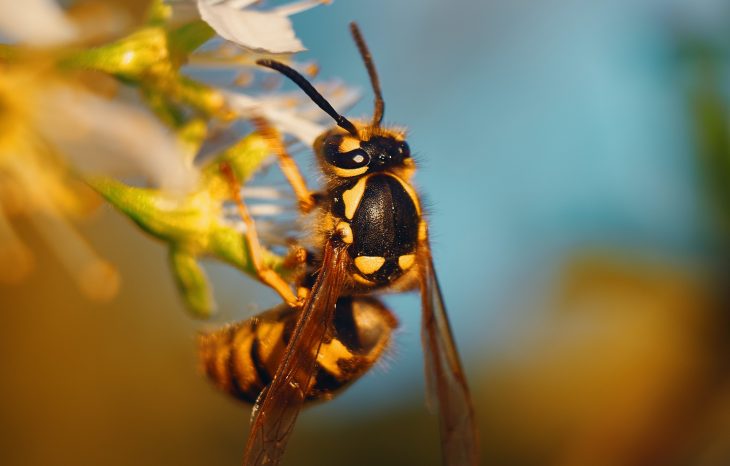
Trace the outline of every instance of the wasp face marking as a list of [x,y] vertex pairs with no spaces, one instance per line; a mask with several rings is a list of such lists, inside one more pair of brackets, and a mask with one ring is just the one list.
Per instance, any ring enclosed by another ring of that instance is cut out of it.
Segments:
[[341,141],[338,148],[340,153],[345,153],[361,148],[359,139],[352,136],[345,135],[341,139]]
[[359,141],[355,138],[351,136],[345,136],[341,134],[335,134],[326,138],[323,147],[323,154],[326,162],[334,173],[338,176],[347,178],[361,175],[367,172],[370,161],[370,157],[368,153],[360,147]]
[[324,137],[321,147],[321,153],[330,170],[339,177],[349,178],[372,172],[387,170],[397,167],[401,167],[410,163],[410,149],[407,143],[395,135],[374,135],[366,139],[359,139],[353,136],[339,133],[333,133]]
[[386,260],[384,257],[374,256],[359,256],[354,259],[355,266],[364,274],[368,275],[372,274],[376,272],[382,267]]

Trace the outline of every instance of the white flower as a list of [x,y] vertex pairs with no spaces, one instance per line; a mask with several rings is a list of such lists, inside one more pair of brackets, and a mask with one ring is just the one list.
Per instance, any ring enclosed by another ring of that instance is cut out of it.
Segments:
[[[86,213],[89,207],[85,188],[71,174],[72,169],[52,140],[44,136],[44,128],[38,126],[39,102],[48,108],[54,104],[46,100],[53,94],[48,93],[45,85],[50,84],[41,72],[14,68],[2,69],[0,76],[0,120],[3,130],[0,134],[0,247],[0,282],[13,283],[22,280],[32,269],[32,254],[12,228],[12,217],[24,216],[35,227],[48,246],[77,282],[81,290],[90,297],[105,299],[114,295],[119,284],[115,269],[96,254],[83,237],[79,235],[68,219]],[[62,107],[54,111],[63,111]]]
[[264,11],[251,9],[251,5],[258,3],[254,0],[197,0],[197,5],[200,16],[206,22],[222,37],[227,40],[253,51],[280,54],[301,52],[306,49],[294,33],[291,22],[288,17],[294,14],[311,8],[325,2],[321,0],[305,0]]

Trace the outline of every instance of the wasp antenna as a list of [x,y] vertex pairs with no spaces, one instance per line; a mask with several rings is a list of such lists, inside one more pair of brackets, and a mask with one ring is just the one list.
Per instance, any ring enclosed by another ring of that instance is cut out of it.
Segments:
[[354,136],[359,137],[358,131],[352,122],[337,112],[331,105],[312,85],[305,77],[290,67],[278,61],[267,59],[261,59],[256,61],[257,64],[277,71],[284,75],[300,87],[310,98],[316,104],[336,121],[338,126],[344,129]]
[[355,22],[350,22],[350,29],[351,33],[366,67],[375,96],[373,122],[373,126],[379,126],[382,120],[384,112],[384,102],[381,91],[379,80],[372,57],[358,26]]

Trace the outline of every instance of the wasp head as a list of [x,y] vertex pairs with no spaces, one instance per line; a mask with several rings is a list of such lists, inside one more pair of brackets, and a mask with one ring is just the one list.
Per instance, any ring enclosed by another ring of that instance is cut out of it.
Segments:
[[[323,170],[338,177],[349,178],[380,171],[390,171],[405,167],[413,167],[409,145],[401,133],[378,128],[377,133],[364,137],[357,137],[337,129],[326,132],[314,143],[314,148],[319,158]],[[367,131],[360,131],[359,134],[367,134]]]

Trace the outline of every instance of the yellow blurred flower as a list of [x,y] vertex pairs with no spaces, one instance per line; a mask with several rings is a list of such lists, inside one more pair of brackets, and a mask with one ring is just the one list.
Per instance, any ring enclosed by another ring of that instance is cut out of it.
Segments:
[[[484,392],[476,394],[484,410],[487,429],[492,429],[488,447],[518,464],[526,452],[540,459],[539,464],[558,466],[615,466],[676,464],[676,458],[687,458],[686,464],[728,464],[695,462],[708,438],[727,436],[714,425],[705,425],[728,393],[717,381],[726,378],[726,336],[724,311],[706,275],[687,264],[667,262],[614,251],[607,253],[588,252],[570,259],[550,295],[539,300],[531,310],[529,324],[515,330],[485,374]],[[720,424],[728,420],[718,416],[711,421]]]
[[[118,274],[109,263],[100,258],[73,226],[71,221],[88,212],[95,198],[78,176],[89,174],[110,174],[142,177],[170,190],[183,192],[195,186],[197,174],[185,161],[175,136],[149,113],[135,105],[94,92],[90,87],[104,87],[106,76],[63,72],[58,64],[68,52],[65,44],[78,38],[74,25],[55,2],[35,0],[28,3],[0,1],[0,35],[12,41],[14,46],[4,46],[5,53],[0,61],[0,135],[0,283],[18,283],[32,270],[33,256],[17,233],[12,223],[19,217],[27,219],[75,280],[83,294],[96,299],[109,299],[118,289]],[[33,25],[23,28],[15,27],[22,24]]]
[[[113,296],[118,288],[118,275],[77,232],[71,223],[88,212],[95,202],[86,182],[140,227],[170,245],[172,267],[187,302],[196,315],[208,316],[215,306],[198,257],[211,256],[249,272],[240,219],[225,207],[231,188],[220,181],[219,164],[224,162],[236,170],[240,182],[247,180],[271,154],[269,146],[251,135],[241,138],[241,125],[253,118],[266,118],[287,137],[287,145],[297,140],[309,146],[325,128],[319,121],[324,114],[300,94],[286,95],[274,92],[268,77],[250,88],[251,95],[234,88],[235,76],[230,72],[230,85],[214,86],[193,78],[203,61],[206,67],[227,68],[232,65],[252,70],[260,54],[284,54],[281,59],[290,62],[290,54],[302,49],[287,17],[324,2],[317,0],[294,2],[265,10],[251,2],[205,1],[151,2],[143,21],[126,18],[112,2],[79,2],[66,12],[51,0],[32,0],[24,5],[0,0],[0,34],[13,44],[0,46],[0,121],[5,131],[0,137],[0,282],[17,283],[32,269],[32,255],[16,231],[16,218],[27,218],[87,296],[103,299]],[[260,218],[261,235],[283,251],[293,229],[282,194],[260,188],[243,193],[250,200],[264,191],[266,198],[253,199],[252,213]],[[339,107],[349,106],[358,96],[338,82],[322,86],[322,91]],[[141,187],[119,182],[119,177],[147,182]],[[278,268],[283,259],[279,254],[269,254],[268,259]]]

